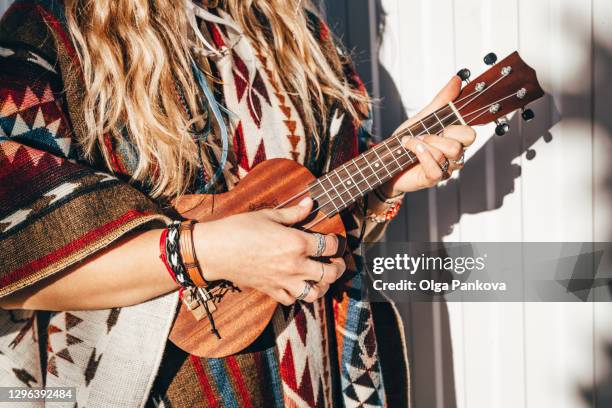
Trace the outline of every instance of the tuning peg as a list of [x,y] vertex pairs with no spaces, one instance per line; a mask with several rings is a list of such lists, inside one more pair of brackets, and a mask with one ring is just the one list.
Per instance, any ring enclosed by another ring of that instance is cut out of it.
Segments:
[[469,79],[471,75],[470,69],[464,68],[457,72],[457,76],[459,76],[463,82],[464,81],[469,82]]
[[496,54],[491,52],[492,53],[488,53],[484,58],[484,63],[487,65],[494,65],[497,61],[497,56]]
[[523,109],[521,113],[521,115],[524,121],[527,122],[532,121],[530,120],[534,119],[535,115],[532,109]]
[[508,124],[509,123],[504,122],[496,121],[495,122],[497,125],[495,129],[495,131],[496,135],[501,136],[505,135],[509,130],[510,128]]

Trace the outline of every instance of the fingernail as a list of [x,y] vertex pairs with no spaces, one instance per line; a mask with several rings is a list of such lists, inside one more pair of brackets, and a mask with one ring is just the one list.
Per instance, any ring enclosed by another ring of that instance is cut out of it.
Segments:
[[424,135],[419,135],[417,136],[416,137],[416,138],[422,141],[426,138],[425,137]]
[[407,146],[409,142],[409,137],[406,136],[401,138],[401,143],[403,146]]
[[425,148],[424,145],[419,143],[416,147],[417,152],[419,153],[423,153],[425,152]]
[[306,197],[300,201],[298,205],[302,207],[307,207],[309,206],[311,202],[311,198],[310,197]]

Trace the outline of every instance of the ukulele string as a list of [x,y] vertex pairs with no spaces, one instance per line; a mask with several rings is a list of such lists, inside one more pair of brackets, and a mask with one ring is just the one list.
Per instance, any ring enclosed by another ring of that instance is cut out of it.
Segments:
[[[496,80],[490,85],[486,87],[480,92],[476,91],[454,102],[458,103],[466,99],[471,98],[461,106],[457,108],[460,111],[466,107],[502,80],[507,77],[507,75],[503,75]],[[404,136],[411,135],[409,136],[416,137],[427,134],[426,131],[415,136],[411,130],[412,127],[408,127],[406,131],[400,132],[392,136],[393,139],[398,139]],[[488,109],[495,104],[515,95],[515,93],[512,94],[495,102],[494,102],[489,105],[475,110],[463,116],[465,121],[465,118],[482,110]],[[290,202],[307,193],[311,188],[307,188],[274,208],[278,209],[283,207]],[[381,157],[378,153],[377,149],[382,149],[383,145],[389,149],[388,145],[381,144],[374,147],[372,150],[380,160],[381,160],[393,153],[387,152],[383,153]],[[309,215],[321,209],[327,205],[334,202],[331,198],[329,200],[321,204],[310,213]],[[434,112],[427,117],[435,116],[440,123],[453,115],[455,111],[453,111],[441,119],[436,117]],[[343,192],[338,192],[337,186],[333,183],[330,183],[332,187],[340,197],[350,189],[346,187]],[[324,193],[312,198],[313,200],[317,200],[327,194],[329,196],[328,191],[323,187]],[[358,160],[366,158],[359,155],[356,159],[351,160],[351,163],[355,163]],[[422,128],[427,129],[423,121],[419,119]],[[413,158],[409,162],[404,164],[404,166],[414,163]],[[458,118],[451,123],[445,127],[455,124]],[[369,185],[367,177],[363,180]],[[470,121],[472,121],[481,116],[479,115]],[[356,184],[358,189],[361,182]],[[375,175],[380,179],[375,172],[371,175]],[[408,151],[404,154],[406,154],[410,157]],[[319,184],[322,183],[318,180]],[[369,152],[364,153],[368,154]]]
[[[460,103],[466,99],[471,98],[467,102],[457,109],[460,111],[487,91],[493,87],[503,79],[507,77],[507,75],[502,75],[496,80],[492,83],[484,88],[480,91],[475,90],[471,93],[453,102],[456,104]],[[275,207],[275,209],[283,208],[284,206],[307,193],[311,188],[307,188]],[[393,137],[402,137],[409,134],[414,137],[413,133],[411,131],[411,127],[407,127],[407,132],[405,131],[392,136]],[[441,119],[437,118],[440,123],[453,115],[454,111],[448,115]],[[427,129],[422,120],[419,119],[419,121],[425,129]],[[377,146],[372,150],[378,155],[375,150],[379,147]],[[435,116],[435,111],[431,114],[427,116],[429,117],[433,115]],[[322,195],[312,199],[314,200],[319,199]],[[387,152],[383,157],[387,156],[388,154]],[[449,125],[455,124],[454,122]],[[418,136],[423,134],[419,134]],[[332,185],[333,188],[333,182]]]
[[[306,188],[275,207],[273,209],[278,209],[282,208],[291,202],[302,196],[311,190],[310,188]],[[389,155],[388,151],[381,156],[378,155],[377,149],[382,149],[383,144],[379,144],[370,150],[364,153],[365,154],[372,152],[374,152],[381,160]],[[400,137],[410,134],[410,135],[414,136],[409,127],[407,130],[410,133],[399,133],[392,136],[391,138]],[[354,163],[358,160],[366,158],[361,156],[361,155],[351,160],[351,163]],[[442,121],[452,116],[455,113],[451,111],[451,113],[443,118],[437,120]],[[324,193],[311,199],[315,200],[320,198],[327,193]],[[427,133],[422,133],[415,136],[419,136]],[[448,124],[447,126],[454,124],[455,122]],[[425,125],[421,125],[422,127],[426,129]],[[419,123],[423,123],[420,119]],[[465,97],[467,97],[474,94],[471,94]],[[414,127],[417,123],[411,126]],[[463,109],[463,106],[460,108],[458,109]],[[341,167],[337,168],[340,169]]]
[[[482,110],[483,112],[479,115],[471,119],[470,122],[476,119],[486,112],[491,106],[515,95],[516,94],[512,94],[495,102],[494,102],[489,106],[482,107],[463,116],[464,120],[467,117],[475,114]],[[392,139],[398,139],[406,135],[417,137],[428,133],[425,132],[415,135],[409,129],[405,132],[401,132],[392,136]],[[376,150],[382,145],[378,145],[372,150],[381,161],[394,153],[388,151],[379,155]],[[375,176],[380,180],[381,180],[377,173],[373,173],[355,184],[358,190],[361,183],[364,182],[369,185],[368,179],[373,176]],[[333,187],[339,195],[348,192],[351,187],[345,188],[342,192],[338,192],[338,187],[344,186],[343,182],[337,185],[331,182],[332,189]],[[323,203],[313,210],[313,213],[334,201],[331,199]],[[354,163],[360,160],[364,160],[365,157],[360,156],[350,161],[350,163]],[[317,200],[327,194],[327,191],[317,196],[313,197],[313,200]],[[452,122],[445,126],[447,127],[456,124],[460,119],[456,119]],[[411,158],[410,162],[400,165],[405,166],[413,163],[416,161]],[[448,115],[440,120],[445,120],[452,115]],[[296,196],[299,197],[309,190],[307,190]],[[470,103],[469,102],[459,108],[462,109]],[[410,154],[405,149],[405,155]],[[349,175],[348,170],[345,170]]]
[[[466,122],[467,125],[471,124],[477,119],[486,113],[488,109],[492,106],[516,95],[516,92],[499,99],[486,106],[485,106],[463,115],[464,121],[466,117],[478,114]],[[326,206],[335,202],[331,199],[319,205],[310,212],[309,216],[321,210]],[[338,186],[332,183],[332,187],[338,192],[337,187],[345,187],[344,191],[337,194],[340,195],[349,191],[350,187],[346,188],[343,182],[341,182],[342,186],[338,185]],[[416,162],[416,160],[410,156],[408,150],[404,154],[408,156],[410,160],[402,165],[400,166],[407,166]],[[380,179],[377,174],[373,173],[373,174],[365,178],[357,184],[357,189],[359,189],[359,185],[364,181],[369,185],[368,178],[375,175]],[[398,139],[409,133],[400,133],[392,137]],[[387,152],[379,159],[381,159],[386,157],[393,153]],[[324,193],[312,199],[315,201],[327,193]],[[453,125],[459,121],[458,118],[447,126]],[[415,136],[410,132],[410,136],[417,137],[426,133],[423,133]],[[462,109],[472,102],[468,102],[459,109]],[[442,119],[443,120],[451,116],[450,115]]]

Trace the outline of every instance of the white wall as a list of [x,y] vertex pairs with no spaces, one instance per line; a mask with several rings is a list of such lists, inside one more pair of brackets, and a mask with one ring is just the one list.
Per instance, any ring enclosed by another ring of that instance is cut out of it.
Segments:
[[[378,119],[389,128],[401,122],[397,108],[401,103],[410,115],[418,111],[459,68],[470,67],[474,77],[486,69],[481,57],[493,50],[500,58],[517,49],[536,70],[548,97],[534,105],[536,120],[527,124],[515,117],[511,120],[512,131],[503,138],[492,136],[493,126],[479,127],[477,144],[468,150],[468,162],[462,174],[437,189],[409,196],[402,219],[394,225],[386,239],[507,242],[514,241],[610,241],[612,229],[611,101],[612,85],[607,82],[612,75],[612,3],[605,0],[346,0],[343,5],[328,5],[329,18],[347,19],[339,31],[350,44],[366,50],[366,57],[357,51],[360,69],[371,82],[369,87],[382,101]],[[612,308],[610,304],[515,303],[511,304],[454,303],[443,305],[412,305],[403,311],[411,328],[415,397],[419,407],[570,407],[611,406],[612,357],[606,352],[612,342]],[[386,20],[380,49],[355,35],[349,15],[369,12],[373,21]],[[595,402],[585,397],[587,391],[595,391]],[[385,15],[379,9],[374,19],[371,14],[379,2]]]

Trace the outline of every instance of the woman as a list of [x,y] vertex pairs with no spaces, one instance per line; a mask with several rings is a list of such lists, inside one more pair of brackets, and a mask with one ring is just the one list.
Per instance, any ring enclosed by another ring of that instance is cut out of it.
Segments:
[[[376,337],[398,343],[397,321],[384,315],[379,326],[370,305],[360,300],[357,248],[360,241],[379,237],[405,193],[432,186],[460,166],[463,148],[473,143],[474,131],[464,126],[449,127],[442,135],[405,139],[405,147],[415,152],[421,162],[381,187],[345,214],[350,251],[324,265],[310,258],[325,247],[324,256],[335,255],[339,244],[334,236],[321,237],[287,227],[305,218],[312,208],[311,199],[285,209],[259,211],[191,225],[173,223],[172,200],[183,193],[215,193],[230,189],[258,163],[276,156],[295,160],[319,175],[357,155],[367,144],[368,98],[347,57],[340,52],[325,24],[300,0],[234,0],[180,3],[168,0],[18,0],[5,15],[0,26],[0,170],[1,308],[0,365],[2,386],[75,386],[77,406],[360,406],[407,405],[406,371],[386,372],[407,366],[397,355],[385,354],[385,344],[377,345]],[[187,355],[167,341],[179,298],[177,290],[197,281],[203,284],[221,279],[262,291],[281,303],[265,333],[244,352],[220,360]],[[455,98],[461,83],[455,76],[423,114]],[[198,265],[190,267],[179,244],[192,239]]]

